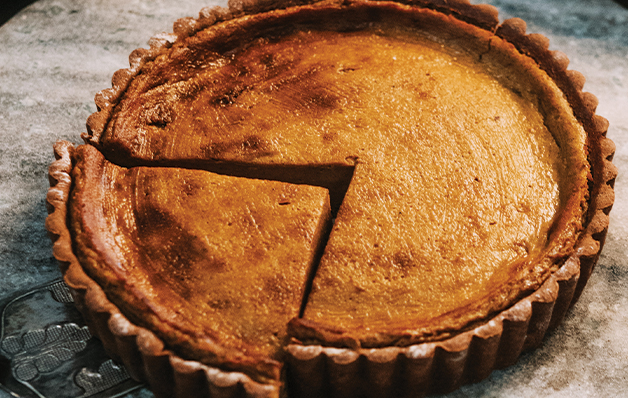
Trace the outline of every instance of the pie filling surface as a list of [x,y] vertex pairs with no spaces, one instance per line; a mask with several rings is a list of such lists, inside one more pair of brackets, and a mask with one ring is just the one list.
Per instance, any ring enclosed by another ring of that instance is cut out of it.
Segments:
[[144,65],[115,107],[104,132],[92,141],[102,153],[89,146],[78,152],[71,224],[76,237],[78,254],[88,273],[106,288],[109,296],[132,320],[152,330],[187,357],[233,369],[242,369],[262,379],[279,379],[282,347],[289,336],[307,343],[354,347],[383,347],[444,339],[487,318],[538,287],[558,266],[577,240],[586,194],[585,135],[559,90],[535,64],[499,38],[442,14],[395,5],[358,5],[346,8],[305,8],[244,17],[203,30]]

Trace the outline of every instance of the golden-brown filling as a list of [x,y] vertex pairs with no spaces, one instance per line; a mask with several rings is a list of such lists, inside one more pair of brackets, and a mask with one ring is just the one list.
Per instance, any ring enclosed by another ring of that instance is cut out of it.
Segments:
[[[357,32],[301,31],[280,39],[259,39],[231,55],[218,57],[192,78],[160,86],[124,102],[116,120],[114,133],[131,129],[143,138],[137,148],[139,155],[159,159],[206,159],[265,165],[356,164],[356,169],[321,264],[304,318],[360,331],[360,333],[406,330],[409,318],[424,338],[458,327],[504,306],[511,298],[512,281],[525,277],[530,264],[545,255],[548,233],[560,204],[561,179],[567,162],[547,127],[537,102],[538,88],[511,75],[495,77],[485,59],[456,47],[440,45],[404,31],[382,31],[375,29]],[[367,344],[386,344],[400,337],[391,337],[382,342],[363,342]],[[528,282],[536,283],[537,274]]]
[[[584,133],[559,90],[535,64],[497,37],[435,12],[392,5],[380,17],[354,28],[307,25],[296,27],[288,23],[297,12],[288,10],[277,20],[256,16],[210,28],[175,46],[144,67],[126,91],[97,145],[111,158],[127,164],[171,165],[218,170],[222,173],[268,178],[336,188],[343,179],[321,177],[321,169],[333,174],[354,166],[352,178],[340,207],[301,319],[292,322],[291,334],[303,340],[350,346],[383,346],[441,339],[510,305],[516,298],[539,286],[577,239],[586,191],[587,164],[584,155]],[[195,249],[200,256],[189,260],[200,288],[189,291],[192,296],[209,294],[200,269],[212,269],[207,264],[220,264],[222,246],[210,255]],[[198,240],[209,223],[191,219],[177,228]],[[176,270],[160,269],[175,295],[183,296]],[[163,212],[178,208],[158,195],[151,205]],[[157,248],[175,232],[147,235]],[[155,255],[142,257],[147,263],[178,253],[157,250]],[[216,290],[216,301],[239,279],[224,282],[226,291]],[[194,208],[204,208],[204,194],[189,203]],[[239,27],[246,37],[238,42],[230,32]],[[225,341],[230,333],[242,333],[225,322]],[[411,28],[396,25],[411,14]],[[148,184],[147,193],[160,192],[160,186]],[[243,241],[257,242],[255,230]],[[244,267],[252,259],[241,255]],[[246,309],[238,318],[249,319]],[[222,42],[237,43],[222,49]]]

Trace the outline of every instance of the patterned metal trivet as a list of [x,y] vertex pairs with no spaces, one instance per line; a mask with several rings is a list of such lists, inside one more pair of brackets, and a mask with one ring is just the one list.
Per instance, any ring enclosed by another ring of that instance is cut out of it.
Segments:
[[75,307],[68,288],[62,280],[56,280],[40,287],[0,300],[0,396],[4,396],[3,391],[15,397],[60,398],[95,398],[118,397],[142,386],[130,378],[126,370],[112,361],[106,354],[100,342],[91,335]]

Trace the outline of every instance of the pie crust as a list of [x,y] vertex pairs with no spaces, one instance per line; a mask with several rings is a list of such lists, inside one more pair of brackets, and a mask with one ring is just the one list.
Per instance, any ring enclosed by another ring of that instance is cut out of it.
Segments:
[[[518,284],[514,296],[499,295],[498,305],[485,307],[466,319],[464,313],[454,313],[446,327],[425,332],[379,333],[354,332],[343,326],[336,328],[306,317],[290,321],[290,332],[294,339],[285,349],[287,391],[278,380],[270,381],[243,367],[240,371],[214,363],[198,362],[167,344],[153,332],[130,322],[99,285],[85,273],[85,261],[77,259],[76,238],[68,227],[72,210],[68,208],[73,187],[72,175],[77,157],[71,144],[62,142],[55,146],[56,160],[50,168],[49,215],[47,228],[54,243],[54,252],[79,307],[92,331],[100,338],[108,351],[125,364],[134,378],[147,382],[157,396],[277,396],[288,391],[291,396],[361,396],[419,396],[429,393],[450,391],[464,383],[482,380],[494,369],[511,365],[522,352],[539,344],[547,330],[556,327],[579,296],[593,268],[605,239],[616,171],[611,162],[615,146],[605,135],[608,125],[606,120],[594,114],[597,101],[591,94],[582,92],[584,77],[577,72],[567,70],[568,59],[561,53],[548,50],[548,41],[543,36],[525,33],[525,23],[517,18],[498,24],[496,10],[489,6],[474,6],[466,2],[417,1],[410,5],[444,15],[452,24],[467,25],[471,31],[492,37],[496,49],[501,42],[512,44],[533,66],[535,62],[563,93],[575,117],[587,134],[580,157],[588,162],[588,175],[573,178],[586,185],[586,195],[560,204],[567,216],[559,230],[564,232],[557,247],[558,255],[536,275]],[[179,43],[211,26],[239,26],[224,22],[250,15],[263,20],[266,10],[274,16],[295,11],[296,2],[233,2],[229,8],[203,9],[198,19],[185,18],[175,23],[174,34],[157,36],[150,41],[151,48],[136,50],[130,57],[131,68],[114,73],[113,87],[98,94],[95,99],[99,110],[89,118],[85,140],[102,150],[106,157],[120,163],[129,162],[128,150],[102,147],[101,137],[106,134],[116,110],[144,66],[174,51]],[[357,1],[353,2],[327,2],[301,6],[319,10],[336,10],[344,7],[398,9],[406,5]],[[130,160],[131,166],[150,164],[150,159]],[[561,187],[576,192],[579,188],[577,183]],[[200,167],[194,160],[183,166]]]

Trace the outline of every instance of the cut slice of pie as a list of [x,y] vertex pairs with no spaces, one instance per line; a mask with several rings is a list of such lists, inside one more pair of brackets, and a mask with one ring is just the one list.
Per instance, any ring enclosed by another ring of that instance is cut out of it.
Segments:
[[135,323],[154,330],[174,349],[189,358],[245,372],[259,380],[272,383],[280,380],[282,348],[286,343],[286,325],[289,320],[298,315],[310,269],[319,252],[320,235],[327,233],[330,214],[328,193],[324,188],[219,175],[206,171],[171,168],[134,167],[128,169],[113,165],[91,146],[81,146],[75,150],[70,218],[78,257],[88,274],[105,287],[109,298]]
[[111,352],[120,356],[137,378],[147,380],[159,396],[177,395],[276,396],[280,394],[400,396],[446,390],[487,376],[492,369],[512,362],[524,348],[536,345],[550,323],[556,325],[581,289],[602,247],[612,200],[612,144],[603,137],[607,122],[594,115],[594,102],[582,92],[581,75],[568,71],[562,55],[548,51],[544,39],[528,35],[516,20],[498,26],[496,10],[462,1],[378,2],[330,1],[303,5],[248,2],[201,13],[200,18],[177,21],[174,36],[152,40],[151,48],[133,53],[132,68],[114,74],[114,87],[96,96],[99,111],[88,119],[87,146],[73,151],[66,143],[56,148],[60,158],[51,169],[51,216],[48,222],[66,278],[90,324]]

